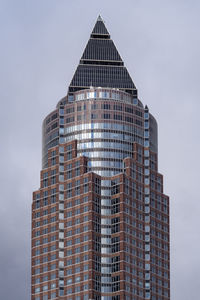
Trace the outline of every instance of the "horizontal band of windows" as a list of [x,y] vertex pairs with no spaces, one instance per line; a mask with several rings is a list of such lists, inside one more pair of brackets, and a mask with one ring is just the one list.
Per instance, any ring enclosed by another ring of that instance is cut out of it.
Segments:
[[56,273],[51,273],[51,276],[49,276],[45,274],[42,279],[40,277],[36,277],[33,284],[31,285],[35,286],[33,285],[38,285],[38,284],[52,281],[56,281],[54,280],[58,278],[58,277]]
[[[40,208],[48,205],[48,209],[50,207],[51,210],[51,207],[52,209],[51,204],[53,204],[55,205],[55,201],[54,203],[48,203],[48,198],[43,199],[45,200],[35,200],[34,211]],[[79,188],[81,188],[81,186],[83,186],[84,193],[80,193],[80,195],[85,194],[88,192],[89,188],[89,186],[87,184],[81,185],[79,184],[81,183],[77,184],[76,183],[75,181],[76,186],[75,184],[74,188],[75,192],[77,192],[76,189],[77,188],[79,192]],[[84,204],[88,202],[88,197],[86,196],[81,199],[80,203],[76,204],[79,205]],[[59,201],[59,210],[63,210],[64,208],[62,209],[60,205],[61,204]],[[72,184],[70,182],[70,188],[72,188]],[[53,212],[54,208],[50,211]],[[51,218],[51,219],[55,217],[55,216]],[[39,216],[39,215],[37,216],[38,218]],[[36,215],[34,216],[36,217]],[[64,201],[64,198],[63,199]]]
[[[35,251],[34,250],[35,254],[35,255],[32,256],[33,259],[37,257],[37,256],[48,255],[52,253],[53,252],[57,251],[57,249],[46,251],[48,252],[39,252],[40,251],[40,247],[39,250],[37,247],[36,249],[34,248]],[[38,249],[38,252],[36,252],[37,251]]]
[[[57,275],[56,278],[51,279],[51,276],[50,275],[52,274],[52,270],[45,271],[41,270],[41,272],[39,272],[36,274],[32,274],[33,278],[36,278],[39,274],[39,276],[44,273],[47,277],[48,275],[48,280],[46,281],[53,281],[59,277]],[[57,270],[55,271],[59,271],[59,268],[56,268],[54,271]],[[35,285],[38,283],[34,283],[31,285]]]
[[51,233],[56,233],[60,230],[59,229],[58,227],[57,229],[49,232],[43,233],[36,233],[34,237],[39,237],[43,236],[48,235]]
[[76,134],[74,132],[70,134],[67,134],[67,136],[65,136],[66,141],[71,140],[87,140],[91,139],[91,138],[96,140],[97,139],[118,140],[126,141],[130,140],[135,141],[136,137],[139,138],[143,138],[143,135],[139,136],[135,135],[137,134],[131,133],[120,132],[114,131],[115,132],[109,131],[102,131],[96,130],[92,130],[87,132],[80,132]]
[[[47,216],[49,214],[51,214],[57,213],[57,211],[55,208],[57,207],[55,207],[55,203],[51,203],[53,204],[48,204],[48,208],[49,209],[45,210],[43,210],[43,213],[45,211]],[[34,211],[41,208],[42,207],[35,208],[37,207],[33,208],[33,212]],[[41,190],[43,189],[42,187]],[[44,215],[45,215],[45,214],[42,214]]]
[[[57,231],[55,236],[55,232],[53,236],[53,233],[51,236],[50,232],[47,237],[43,238],[43,243],[41,244],[45,244],[54,242],[58,240],[57,235],[58,237],[57,233]],[[33,240],[38,238],[38,241],[40,241],[41,237],[42,236],[38,237],[32,237]],[[36,241],[35,242],[36,244]]]
[[35,260],[35,262],[33,264],[34,266],[46,264],[46,263],[52,261],[50,262],[54,261],[59,260],[59,258],[55,258],[51,260],[50,258],[49,260],[44,262],[39,260],[40,261]]
[[55,217],[56,219],[52,221],[52,220],[45,219],[45,220],[40,221],[36,221],[34,227],[33,225],[33,230],[35,228],[39,228],[40,226],[40,228],[47,225],[48,224],[55,225],[53,224],[58,222],[58,220],[56,216]]
[[115,168],[120,169],[124,168],[124,163],[119,161],[103,160],[97,160],[99,161],[95,160],[96,161],[91,160],[89,162],[88,160],[88,165],[89,169],[91,167],[98,167],[111,168]]
[[[56,287],[48,288],[48,285],[47,288],[43,289],[45,290],[40,290],[40,288],[36,288],[35,291],[36,292],[32,295],[38,294],[36,295],[43,294],[43,292],[51,291],[52,292],[54,290],[58,290],[58,288]],[[52,298],[50,299],[54,299],[57,297],[55,296],[56,297]]]
[[109,130],[120,131],[123,133],[130,132],[131,134],[135,133],[142,137],[143,137],[143,130],[139,129],[135,126],[133,125],[121,124],[115,123],[117,122],[111,123],[106,123],[102,122],[100,123],[86,123],[72,126],[68,126],[65,130],[65,133],[75,133],[78,131],[84,131],[85,133],[85,130],[105,129]]
[[[129,157],[131,157],[133,153],[132,151],[123,151],[123,152],[118,149],[117,148],[114,152],[113,149],[109,151],[104,151],[104,149],[99,149],[98,151],[94,151],[96,150],[91,148],[89,149],[83,149],[78,151],[78,156],[82,156],[83,155],[92,158],[105,158],[110,159],[108,158],[115,159],[121,159],[119,160]],[[105,150],[107,150],[106,148]]]
[[129,142],[123,142],[119,143],[118,141],[105,142],[101,141],[97,142],[96,141],[92,142],[85,142],[81,141],[77,146],[77,150],[86,149],[91,148],[95,150],[96,149],[103,149],[101,148],[108,149],[118,149],[122,151],[124,150],[128,151],[127,150],[132,152],[133,150],[133,143]]
[[[94,136],[102,138],[107,137],[107,138],[111,137],[112,139],[112,135],[116,136],[117,140],[119,135],[123,136],[127,135],[127,136],[144,138],[144,131],[143,129],[131,126],[131,128],[126,128],[125,129],[126,125],[122,125],[119,128],[120,124],[116,123],[115,124],[115,128],[99,128],[96,126],[97,128],[92,128],[82,129],[78,130],[72,131],[68,129],[70,127],[64,128],[63,134],[65,137],[76,136],[85,137],[83,136],[89,137]],[[155,161],[156,158],[153,154],[151,159]],[[77,126],[83,125],[86,123],[78,125],[72,126],[73,127],[77,128]],[[106,124],[104,123],[95,123],[98,124]],[[114,127],[113,123],[110,124]],[[45,146],[42,148],[45,149]],[[58,155],[57,153],[55,156]]]
[[65,237],[69,237],[79,235],[83,233],[88,231],[89,229],[87,225],[87,228],[83,228],[83,230],[81,227],[82,231],[78,232],[77,233],[75,229],[73,233],[69,232],[71,233],[67,232],[65,235]]

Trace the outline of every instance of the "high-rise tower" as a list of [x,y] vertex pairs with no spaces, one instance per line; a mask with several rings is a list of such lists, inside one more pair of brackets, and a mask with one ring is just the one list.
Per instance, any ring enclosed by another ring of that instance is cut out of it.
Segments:
[[141,300],[145,299],[158,300],[170,300],[169,267],[169,199],[163,192],[163,176],[158,172],[157,161],[157,123],[147,107],[138,99],[137,90],[100,16],[95,25],[68,90],[67,96],[59,101],[55,110],[46,117],[43,123],[43,147],[41,181],[40,188],[33,193],[32,220],[32,300],[60,299],[75,300]]

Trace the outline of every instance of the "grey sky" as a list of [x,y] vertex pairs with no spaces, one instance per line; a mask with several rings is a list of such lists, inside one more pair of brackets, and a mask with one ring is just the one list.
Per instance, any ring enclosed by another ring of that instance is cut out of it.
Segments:
[[5,300],[17,299],[22,300],[30,299],[30,228],[32,191],[39,187],[39,174],[41,167],[41,126],[43,118],[55,107],[59,99],[65,96],[69,84],[97,17],[100,12],[139,92],[139,96],[143,103],[148,105],[152,114],[157,118],[159,129],[159,170],[164,176],[164,189],[171,199],[171,258],[172,300],[197,300],[199,295],[200,239],[200,197],[198,193],[200,163],[198,155],[200,151],[199,122],[200,101],[199,96],[200,61],[199,57],[200,49],[199,19],[200,1],[168,0],[126,0],[122,1],[114,0],[91,1],[87,0],[36,0],[32,1],[22,0],[0,0],[0,7],[0,80],[1,84],[0,95],[1,102],[0,117],[1,139],[0,173],[1,191],[0,232],[0,299]]

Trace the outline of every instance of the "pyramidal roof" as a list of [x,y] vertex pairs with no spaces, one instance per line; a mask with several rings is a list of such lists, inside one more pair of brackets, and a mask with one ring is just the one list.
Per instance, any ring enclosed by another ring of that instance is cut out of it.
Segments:
[[81,58],[78,66],[73,77],[69,87],[69,94],[79,90],[88,88],[91,86],[96,87],[100,87],[117,88],[125,91],[133,95],[133,96],[137,96],[137,90],[134,84],[114,43],[110,37],[110,35],[101,17],[99,16],[93,29],[88,42]]
[[92,34],[96,34],[107,35],[110,37],[109,33],[100,15],[99,16],[96,22],[96,23],[92,32]]

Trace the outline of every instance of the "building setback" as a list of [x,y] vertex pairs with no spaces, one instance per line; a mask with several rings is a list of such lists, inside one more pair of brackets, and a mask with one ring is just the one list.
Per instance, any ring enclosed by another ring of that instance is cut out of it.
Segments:
[[65,97],[59,101],[55,110],[46,117],[43,123],[42,169],[40,177],[40,188],[33,193],[32,216],[32,300],[62,299],[73,300],[141,300],[145,299],[158,300],[170,300],[169,247],[169,198],[163,192],[163,177],[158,171],[157,130],[157,122],[138,98],[137,90],[100,16],[95,25]]

